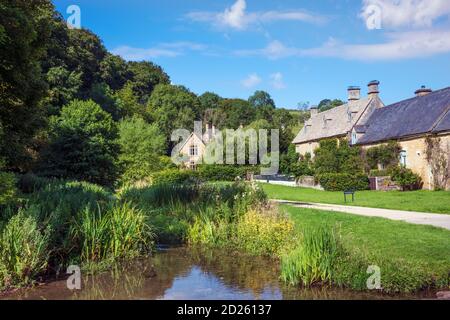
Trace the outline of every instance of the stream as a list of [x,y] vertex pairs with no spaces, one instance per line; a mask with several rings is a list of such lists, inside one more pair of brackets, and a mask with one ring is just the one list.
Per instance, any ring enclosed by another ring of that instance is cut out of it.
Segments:
[[251,257],[246,255],[215,250],[198,250],[184,247],[161,249],[152,257],[135,261],[126,266],[117,266],[106,272],[83,277],[81,290],[70,291],[67,287],[66,280],[53,281],[34,288],[21,290],[5,295],[0,299],[61,300],[99,300],[159,300],[208,300],[212,299],[225,300],[319,300],[330,299],[338,300],[397,299],[421,299],[436,298],[434,293],[415,295],[397,295],[393,296],[385,295],[375,292],[360,292],[326,287],[306,288],[287,286],[279,280],[279,265],[275,261],[259,257]]

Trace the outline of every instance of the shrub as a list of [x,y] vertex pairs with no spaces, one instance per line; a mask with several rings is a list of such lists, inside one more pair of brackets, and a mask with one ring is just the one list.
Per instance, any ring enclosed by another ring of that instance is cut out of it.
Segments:
[[319,174],[330,173],[343,173],[354,174],[363,172],[364,168],[364,164],[361,155],[361,149],[355,146],[351,147],[346,139],[336,140],[338,139],[328,139],[320,142],[320,147],[315,150],[314,166],[315,172]]
[[294,240],[294,236],[293,231],[294,227],[292,221],[286,216],[274,208],[269,210],[260,208],[258,209],[252,208],[243,216],[238,220],[236,231],[236,242],[238,247],[252,254],[258,255],[279,256],[289,242]]
[[281,276],[282,280],[292,285],[297,285],[301,283],[307,287],[316,283],[329,283],[333,280],[334,266],[339,254],[341,248],[336,231],[327,227],[321,227],[314,229],[308,229],[304,230],[302,239],[296,248],[282,257],[281,264]]
[[316,179],[325,190],[330,191],[360,190],[365,190],[369,189],[369,180],[366,175],[358,174],[354,175],[350,174],[330,173],[326,174],[321,174],[316,176]]
[[420,176],[416,174],[410,169],[409,169],[402,167],[397,167],[392,170],[392,180],[396,182],[401,186],[403,191],[410,190],[416,190],[421,188],[422,186],[422,180]]
[[370,177],[386,177],[391,175],[391,170],[371,170],[369,174]]
[[185,170],[172,169],[168,169],[152,174],[152,181],[154,185],[161,184],[173,184],[196,183],[200,182],[200,176],[199,172],[195,171]]
[[60,116],[52,117],[50,121],[50,141],[49,148],[44,152],[41,172],[46,176],[86,181],[103,185],[113,185],[117,176],[116,162],[119,151],[119,147],[116,141],[118,136],[117,126],[109,114],[102,110],[100,106],[92,101],[81,101],[75,100],[62,109]]
[[59,182],[55,179],[50,179],[43,177],[38,176],[32,173],[26,173],[28,174],[21,175],[18,180],[18,187],[22,193],[29,194],[40,191],[50,184],[57,182]]
[[240,166],[224,165],[203,165],[198,168],[198,173],[201,178],[205,181],[234,181],[238,178],[245,178],[248,171],[249,172],[255,172],[257,168],[253,167]]
[[399,160],[401,149],[400,145],[394,141],[387,144],[375,147],[369,148],[366,152],[366,159],[367,165],[369,169],[375,169],[379,164],[386,168],[391,168],[397,166]]
[[37,275],[46,269],[48,256],[48,231],[45,232],[39,231],[37,219],[29,215],[24,211],[20,211],[17,215],[13,216],[5,226],[0,234],[0,287],[9,287],[29,284]]
[[9,203],[10,202],[15,198],[17,190],[16,189],[16,180],[15,175],[11,173],[1,172],[0,173],[0,205],[4,205]]

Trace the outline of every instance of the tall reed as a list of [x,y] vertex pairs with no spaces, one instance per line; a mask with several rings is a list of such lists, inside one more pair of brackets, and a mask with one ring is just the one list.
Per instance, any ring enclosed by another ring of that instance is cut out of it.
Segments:
[[302,238],[296,248],[283,256],[281,260],[281,276],[282,280],[292,285],[296,285],[301,284],[305,286],[310,286],[316,283],[330,283],[332,280],[336,261],[340,252],[341,248],[338,236],[337,229],[321,226],[321,227],[305,229]]

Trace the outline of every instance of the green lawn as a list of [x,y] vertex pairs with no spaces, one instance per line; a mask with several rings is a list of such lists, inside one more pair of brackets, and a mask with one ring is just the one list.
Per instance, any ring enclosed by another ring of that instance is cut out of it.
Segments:
[[[367,265],[372,264],[380,266],[385,287],[408,289],[413,291],[425,286],[438,283],[441,288],[448,288],[450,284],[450,231],[428,226],[414,225],[406,223],[379,218],[363,217],[349,214],[298,208],[287,206],[281,206],[287,211],[294,221],[299,232],[305,228],[321,225],[338,226],[341,231],[342,242],[351,254],[364,257]],[[361,273],[363,277],[367,267],[363,262]]]
[[263,183],[262,186],[270,199],[274,199],[311,202],[319,203],[360,206],[367,207],[404,210],[409,211],[427,212],[434,213],[450,214],[450,192],[442,191],[438,191],[434,192],[430,191],[399,192],[360,191],[356,193],[355,203],[345,203],[343,193],[341,192],[335,192],[321,191],[313,189],[290,187]]

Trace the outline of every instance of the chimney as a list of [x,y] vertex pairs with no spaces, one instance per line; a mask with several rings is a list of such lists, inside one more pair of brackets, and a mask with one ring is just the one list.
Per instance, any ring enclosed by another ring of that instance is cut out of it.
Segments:
[[421,88],[415,91],[416,97],[426,96],[427,95],[433,92],[432,90],[423,85],[422,87],[421,85]]
[[369,98],[374,98],[378,96],[379,92],[379,86],[380,82],[376,80],[372,80],[368,85],[368,94]]
[[352,86],[351,85],[348,89],[348,101],[351,102],[357,101],[360,100],[360,91],[361,91],[360,87]]
[[318,106],[313,106],[310,108],[310,112],[311,118],[317,115],[319,110]]

